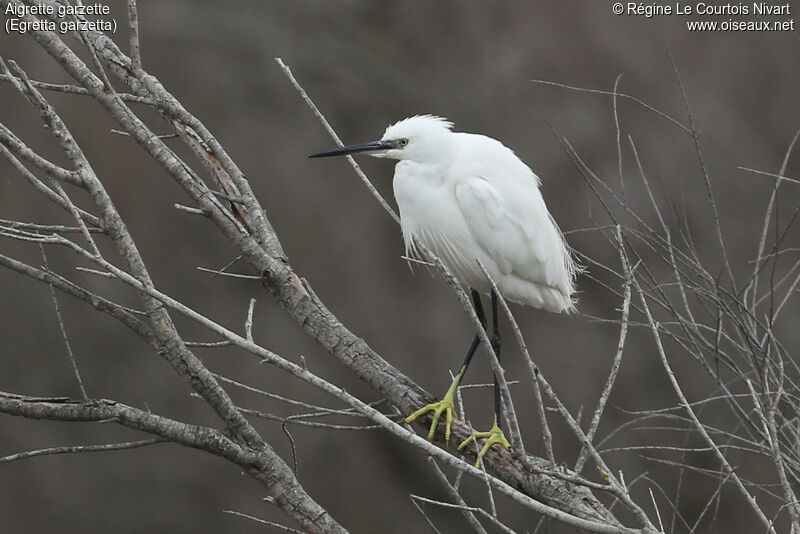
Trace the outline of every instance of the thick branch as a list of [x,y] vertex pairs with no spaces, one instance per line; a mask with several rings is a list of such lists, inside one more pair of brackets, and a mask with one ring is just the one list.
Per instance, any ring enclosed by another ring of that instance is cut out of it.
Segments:
[[220,431],[200,426],[186,424],[110,400],[75,401],[66,399],[46,400],[0,392],[0,412],[33,419],[44,419],[62,421],[104,422],[109,421],[154,435],[169,441],[208,452],[226,459],[238,465],[262,483],[275,498],[276,503],[285,510],[292,510],[289,514],[311,533],[346,533],[344,529],[336,523],[330,515],[308,498],[288,467],[275,453],[268,449],[255,450],[241,445]]

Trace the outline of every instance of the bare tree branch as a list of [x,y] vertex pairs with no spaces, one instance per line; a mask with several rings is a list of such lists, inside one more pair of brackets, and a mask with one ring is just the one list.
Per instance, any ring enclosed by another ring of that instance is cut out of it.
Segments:
[[67,454],[124,450],[143,447],[155,444],[163,443],[166,441],[158,437],[149,439],[132,442],[116,443],[97,445],[75,446],[56,447],[18,453],[0,457],[0,463],[11,462],[29,458],[48,455]]

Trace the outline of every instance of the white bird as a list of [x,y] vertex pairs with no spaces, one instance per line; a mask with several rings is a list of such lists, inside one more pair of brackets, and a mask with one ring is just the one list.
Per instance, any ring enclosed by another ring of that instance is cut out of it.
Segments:
[[[417,254],[415,240],[425,245],[442,261],[459,281],[470,288],[478,317],[487,328],[479,293],[491,293],[493,314],[492,345],[499,358],[500,346],[496,296],[478,262],[484,266],[505,299],[553,312],[574,312],[575,277],[578,269],[561,232],[545,205],[538,176],[509,149],[500,142],[487,136],[452,131],[453,124],[444,118],[428,115],[418,115],[401,120],[388,127],[379,141],[313,154],[312,158],[352,154],[364,152],[376,157],[400,160],[395,167],[393,190],[399,209],[403,236],[408,254]],[[446,415],[445,441],[449,441],[455,393],[481,339],[476,335],[453,383],[442,401],[425,406],[405,419],[409,423],[428,411],[435,412],[428,438],[432,441],[442,412]],[[510,447],[500,428],[502,406],[495,377],[495,422],[491,431],[475,434],[486,440],[478,462],[494,443]]]

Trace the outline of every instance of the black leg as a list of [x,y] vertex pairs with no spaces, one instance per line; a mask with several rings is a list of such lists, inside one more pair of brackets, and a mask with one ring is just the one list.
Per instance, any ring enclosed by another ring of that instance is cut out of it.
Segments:
[[[480,343],[480,336],[476,333],[468,349],[462,364],[460,368],[459,373],[463,375],[470,363]],[[484,329],[487,329],[487,323],[481,300],[480,294],[472,288],[471,293],[476,314]]]
[[[492,348],[499,361],[501,354],[501,337],[499,327],[498,300],[496,293],[492,289],[491,294],[492,318],[492,334],[490,340]],[[502,402],[500,389],[498,380],[496,375],[493,375],[494,389],[495,417],[498,427],[502,428]],[[475,290],[471,288],[471,294],[475,310],[479,320],[484,329],[487,330],[488,322],[482,304],[480,294]],[[459,371],[459,376],[463,376],[480,344],[480,335],[476,334],[469,347]]]
[[[511,447],[501,428],[502,412],[502,399],[497,374],[494,374],[495,421],[492,429],[487,432],[475,433],[460,444],[457,450],[461,451],[474,440],[485,439],[482,447],[478,453],[478,457],[475,466],[479,467],[483,458],[492,446],[498,444],[507,449]],[[492,307],[492,333],[489,340],[492,348],[499,361],[500,357],[501,338],[499,327],[498,300],[497,295],[492,289],[491,293]],[[473,290],[473,299],[476,304],[476,311],[484,329],[488,332],[486,319],[480,306],[480,296]],[[477,335],[464,362],[468,364],[475,350],[480,343],[480,339]],[[454,391],[457,387],[457,381],[450,388]],[[466,367],[462,367],[462,374],[456,378],[460,380]]]
[[[490,340],[494,351],[499,363],[501,354],[501,337],[499,329],[498,302],[497,295],[492,288],[491,294],[492,306],[493,328],[492,336]],[[498,427],[502,429],[502,403],[500,389],[496,373],[494,379],[495,418]]]
[[[409,424],[416,420],[420,416],[429,412],[433,412],[433,418],[428,437],[428,441],[433,441],[440,417],[445,413],[445,441],[449,443],[452,420],[455,415],[454,401],[461,381],[481,341],[480,336],[476,335],[469,347],[459,371],[444,397],[441,401],[426,405],[407,417],[404,421]],[[480,296],[478,292],[470,288],[476,314],[484,330],[487,331],[487,323]],[[488,445],[484,446],[487,450],[494,442],[501,442],[507,449],[508,445],[504,437],[498,441],[495,435],[494,441],[488,439]],[[495,330],[497,329],[496,320],[497,313],[496,308],[496,302],[493,294],[493,309],[495,317]],[[463,449],[470,440],[466,440],[459,446],[459,450]],[[486,454],[484,450],[479,457]]]
[[486,317],[484,312],[480,295],[475,289],[471,289],[471,295],[473,300],[473,304],[479,321],[486,331],[487,326],[487,322]]

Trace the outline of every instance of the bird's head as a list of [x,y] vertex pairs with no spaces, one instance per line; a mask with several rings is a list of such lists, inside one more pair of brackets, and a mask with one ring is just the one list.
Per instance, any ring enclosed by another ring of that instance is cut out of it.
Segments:
[[380,140],[368,143],[343,147],[329,151],[314,154],[308,157],[314,158],[361,153],[367,153],[375,157],[403,160],[409,160],[421,163],[434,163],[440,160],[448,147],[448,136],[452,134],[453,123],[444,118],[430,115],[417,115],[399,121],[387,128]]

